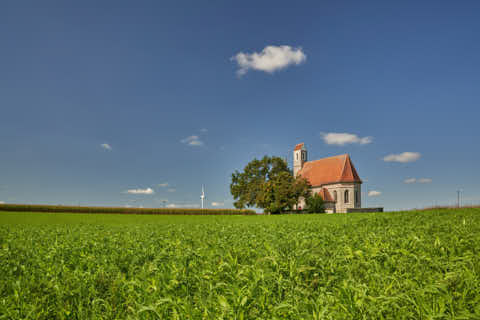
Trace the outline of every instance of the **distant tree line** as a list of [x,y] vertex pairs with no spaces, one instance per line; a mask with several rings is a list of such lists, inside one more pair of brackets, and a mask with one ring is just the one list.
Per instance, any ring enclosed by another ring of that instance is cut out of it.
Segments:
[[35,205],[13,204],[0,204],[0,211],[23,212],[36,212],[59,213],[78,213],[101,214],[128,214],[161,215],[252,215],[257,214],[252,210],[224,209],[208,209],[186,208],[138,208],[116,207],[98,207],[76,206],[46,205]]

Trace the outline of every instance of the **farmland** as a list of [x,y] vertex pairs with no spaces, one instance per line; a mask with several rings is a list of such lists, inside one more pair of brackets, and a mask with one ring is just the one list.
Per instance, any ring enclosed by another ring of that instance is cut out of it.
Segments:
[[0,212],[0,319],[87,319],[91,318],[196,319],[348,319],[374,318],[395,319],[480,319],[480,209],[473,208],[387,213],[320,215],[247,216],[156,216],[152,215],[70,214]]
[[122,207],[98,207],[76,206],[48,205],[34,205],[12,204],[0,204],[0,211],[21,212],[35,212],[58,213],[79,213],[102,214],[125,214],[148,215],[254,215],[256,211],[245,209],[209,209],[187,208],[144,208]]

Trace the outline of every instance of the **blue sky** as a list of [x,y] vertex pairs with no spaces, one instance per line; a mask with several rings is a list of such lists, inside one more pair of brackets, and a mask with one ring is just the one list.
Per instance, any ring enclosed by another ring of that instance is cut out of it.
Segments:
[[[480,203],[479,141],[480,95],[480,1],[404,1],[395,4],[387,1],[313,1],[309,2],[255,1],[83,1],[79,2],[47,1],[3,1],[0,6],[0,200],[9,203],[35,203],[158,207],[165,203],[171,206],[199,206],[201,185],[205,183],[208,206],[232,207],[229,185],[232,171],[243,168],[254,156],[277,155],[292,160],[291,152],[296,143],[305,142],[310,160],[349,152],[367,191],[379,191],[380,195],[367,197],[367,205],[396,209],[456,203],[456,189],[461,188],[465,203]],[[413,157],[402,155],[405,151],[414,153]]]

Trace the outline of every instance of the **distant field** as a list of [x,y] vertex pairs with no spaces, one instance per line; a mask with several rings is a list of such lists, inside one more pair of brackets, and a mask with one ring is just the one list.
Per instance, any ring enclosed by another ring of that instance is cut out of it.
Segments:
[[350,319],[373,318],[396,319],[480,319],[480,209],[444,209],[418,212],[316,215],[248,216],[167,216],[145,215],[20,213],[0,212],[0,319],[123,319]]
[[36,212],[59,213],[82,213],[97,214],[101,213],[106,214],[125,214],[148,215],[254,215],[256,211],[245,209],[210,209],[188,208],[143,208],[121,207],[99,207],[77,206],[49,205],[36,205],[14,204],[0,204],[0,211],[21,212]]

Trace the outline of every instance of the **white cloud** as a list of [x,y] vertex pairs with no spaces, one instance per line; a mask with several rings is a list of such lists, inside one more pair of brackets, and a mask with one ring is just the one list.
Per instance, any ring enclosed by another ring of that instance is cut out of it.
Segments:
[[178,204],[172,203],[165,206],[168,208],[199,208],[200,206],[201,205],[195,204]]
[[224,206],[224,202],[212,202],[211,205],[215,207],[222,206]]
[[368,196],[373,197],[380,196],[381,194],[381,192],[379,191],[373,190],[368,192]]
[[405,163],[417,161],[421,156],[421,154],[417,152],[402,152],[404,153],[396,154],[391,154],[384,157],[383,160],[386,162],[396,162]]
[[430,183],[432,182],[432,179],[430,178],[420,178],[419,180],[418,178],[418,183],[423,183],[421,184]]
[[207,128],[204,128],[200,129],[200,132],[205,133],[209,132],[208,131],[208,129]]
[[108,143],[104,143],[100,145],[103,149],[111,151],[112,149],[112,148]]
[[419,179],[413,178],[409,178],[404,180],[404,183],[409,184],[415,183],[419,183],[424,184],[433,182],[431,178],[417,178]]
[[259,53],[255,52],[251,53],[244,53],[242,52],[238,53],[230,59],[237,63],[239,68],[237,74],[240,76],[244,75],[250,69],[262,71],[269,73],[272,73],[278,70],[284,69],[290,65],[298,65],[305,61],[306,61],[306,56],[301,48],[293,48],[287,45],[281,46],[267,46]]
[[167,190],[167,191],[172,193],[177,191],[176,190],[175,188],[170,188],[168,189]]
[[186,145],[193,146],[203,146],[204,144],[204,142],[200,140],[199,136],[193,135],[181,140],[181,143],[188,144]]
[[371,137],[360,137],[355,134],[345,133],[321,133],[323,139],[326,144],[342,146],[348,144],[360,144],[362,145],[371,143],[374,139]]
[[168,187],[169,186],[168,182],[163,183],[157,185],[160,187]]
[[4,201],[0,201],[0,204],[5,204],[5,202]]
[[151,188],[147,188],[145,189],[130,189],[126,191],[126,193],[133,194],[144,194],[148,195],[153,194],[155,193],[153,189]]

